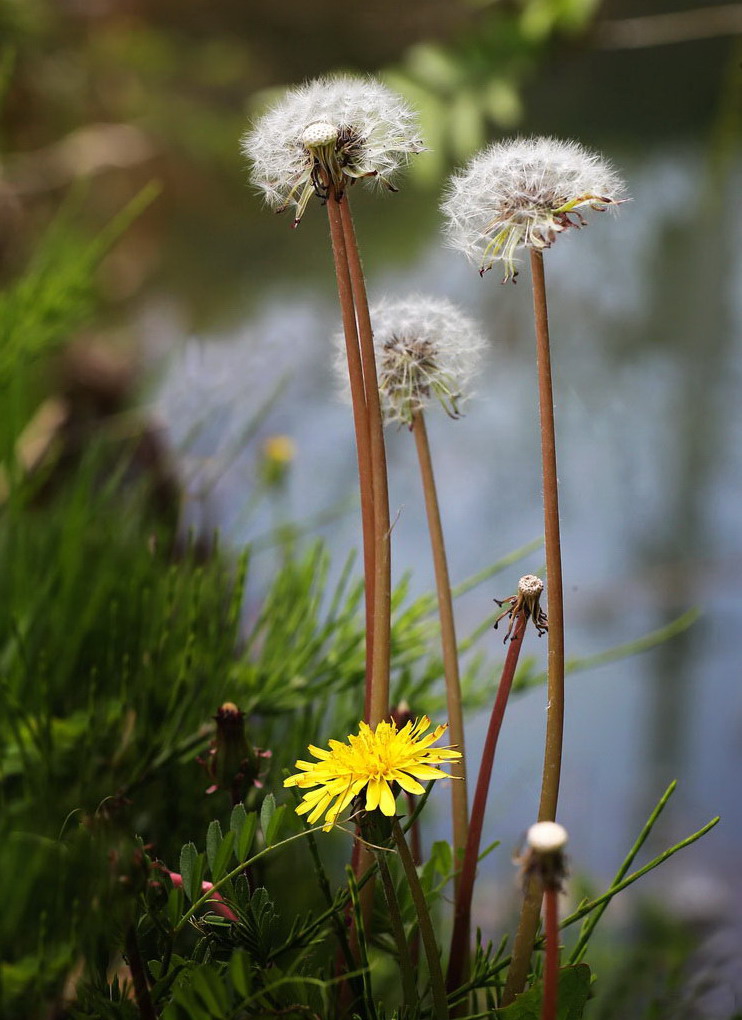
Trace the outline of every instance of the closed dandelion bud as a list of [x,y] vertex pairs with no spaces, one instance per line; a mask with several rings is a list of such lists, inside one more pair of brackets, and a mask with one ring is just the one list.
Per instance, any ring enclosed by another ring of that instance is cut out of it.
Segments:
[[569,838],[566,829],[558,823],[550,821],[545,821],[534,824],[529,828],[526,838],[527,849],[522,861],[524,878],[537,877],[545,890],[561,891],[562,883],[567,874],[566,859],[563,851]]
[[473,158],[467,166],[452,177],[442,208],[446,221],[446,236],[449,245],[465,254],[484,274],[497,260],[504,263],[504,282],[516,279],[516,251],[525,248],[541,251],[549,247],[563,231],[587,224],[581,210],[591,209],[601,211],[624,202],[625,184],[605,159],[575,142],[535,136],[494,144]]
[[[468,396],[467,385],[476,372],[485,340],[478,325],[462,313],[458,307],[446,299],[419,295],[403,299],[383,299],[370,308],[370,313],[373,326],[379,388],[383,415],[386,422],[398,422],[411,425],[415,415],[436,399],[451,418],[460,418],[462,407]],[[336,341],[338,352],[336,368],[346,393],[342,336],[337,336]]]
[[291,205],[295,206],[295,226],[301,220],[312,194],[324,200],[332,193],[339,200],[348,185],[361,178],[377,181],[391,190],[396,190],[391,179],[412,154],[423,151],[415,114],[402,98],[373,78],[331,76],[321,78],[290,90],[242,138],[242,150],[252,164],[252,180],[270,206],[282,211]]
[[271,488],[280,488],[285,482],[291,465],[296,455],[296,446],[294,442],[289,436],[281,435],[268,437],[264,443],[261,450],[260,473],[265,484]]
[[213,782],[206,792],[212,793],[220,789],[230,792],[234,804],[241,802],[251,787],[262,788],[260,777],[261,759],[272,757],[270,751],[254,748],[247,739],[244,714],[233,702],[225,702],[218,710],[214,718],[216,723],[216,735],[205,759],[198,759],[205,767]]

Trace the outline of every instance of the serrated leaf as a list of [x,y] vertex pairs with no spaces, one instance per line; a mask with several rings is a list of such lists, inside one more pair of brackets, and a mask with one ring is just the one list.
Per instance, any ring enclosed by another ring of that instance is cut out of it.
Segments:
[[267,827],[264,831],[266,846],[272,846],[277,836],[285,814],[287,806],[284,803],[274,810]]
[[215,865],[217,857],[223,838],[221,826],[218,820],[213,820],[209,825],[207,832],[206,843],[206,853],[210,869],[213,875]]
[[211,868],[211,878],[212,882],[218,882],[227,871],[227,865],[231,856],[235,840],[235,832],[229,831],[222,841]]
[[276,809],[275,799],[273,794],[268,794],[265,798],[261,807],[260,818],[261,829],[267,842],[267,833],[271,819]]
[[191,903],[201,895],[201,869],[199,865],[199,854],[194,844],[191,842],[183,846],[180,856],[180,871],[183,881],[183,888]]
[[[557,1020],[582,1020],[585,1007],[589,997],[591,976],[590,969],[586,964],[561,968],[559,974]],[[540,1020],[543,986],[541,982],[517,997],[511,1005],[496,1011],[497,1020]]]

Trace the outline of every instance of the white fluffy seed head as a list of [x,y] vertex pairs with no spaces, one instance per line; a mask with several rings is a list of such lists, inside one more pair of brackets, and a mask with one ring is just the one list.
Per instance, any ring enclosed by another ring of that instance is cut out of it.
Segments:
[[299,221],[310,195],[324,185],[320,179],[326,175],[316,173],[318,157],[340,193],[347,183],[364,177],[391,186],[391,179],[412,153],[423,152],[415,113],[401,97],[375,79],[349,76],[327,76],[289,90],[242,138],[241,148],[252,164],[252,180],[270,206],[281,208],[295,204]]
[[538,576],[529,574],[520,578],[518,585],[518,593],[527,597],[541,596],[544,586],[542,581]]
[[572,141],[561,141],[546,137],[533,137],[494,144],[474,157],[467,166],[452,177],[441,208],[445,216],[447,244],[464,254],[485,273],[497,259],[505,264],[505,281],[516,276],[515,254],[520,248],[545,249],[565,230],[585,225],[586,221],[579,210],[589,208],[601,211],[624,200],[625,186],[621,178],[601,156]]
[[566,829],[558,823],[545,821],[532,825],[527,831],[527,844],[529,848],[537,853],[547,854],[562,851],[568,840],[568,835]]
[[[481,354],[486,342],[478,324],[462,313],[458,307],[446,299],[416,294],[404,299],[389,298],[380,300],[369,309],[373,328],[380,396],[385,421],[411,424],[414,414],[437,399],[451,418],[460,417],[462,405],[469,396],[467,386],[477,370]],[[340,332],[335,339],[337,349],[336,368],[344,393],[349,396],[348,376],[344,337]]]

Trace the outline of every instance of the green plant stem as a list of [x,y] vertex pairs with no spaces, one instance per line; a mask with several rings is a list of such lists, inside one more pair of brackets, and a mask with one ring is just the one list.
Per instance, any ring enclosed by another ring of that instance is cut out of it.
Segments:
[[488,793],[497,744],[523,641],[523,637],[527,621],[522,611],[515,622],[492,711],[483,749],[461,873],[461,879],[456,899],[447,980],[449,994],[453,993],[466,979],[466,961],[468,956],[470,936],[471,907]]
[[127,928],[125,939],[125,951],[132,977],[135,999],[141,1020],[157,1020],[157,1014],[154,1008],[150,994],[143,962],[140,953],[134,923]]
[[457,644],[450,582],[445,545],[432,461],[424,416],[420,410],[413,416],[412,429],[415,440],[425,504],[434,568],[440,621],[442,654],[445,680],[449,729],[452,745],[460,751],[462,757],[451,764],[451,774],[454,780],[451,785],[453,845],[455,867],[454,892],[458,894],[460,883],[459,868],[462,864],[469,828],[464,726]]
[[558,892],[557,888],[552,885],[544,889],[544,906],[545,952],[544,981],[541,1020],[556,1020],[558,992],[559,956]]
[[367,946],[363,915],[355,876],[351,867],[346,865],[346,872],[354,918],[360,965],[363,980],[365,1013],[369,1020],[376,1020],[377,1016],[374,1002],[369,963],[368,961]]
[[373,337],[364,277],[347,192],[338,204],[341,220],[357,320],[368,420],[368,428],[373,486],[374,558],[375,566],[371,687],[368,721],[372,728],[389,716],[390,645],[391,635],[391,538],[386,457]]
[[448,1020],[449,1014],[444,981],[438,948],[424,893],[402,829],[396,816],[392,822],[392,830],[394,838],[405,873],[417,914],[421,936],[428,964],[432,999],[432,1020]]
[[[341,214],[341,203],[331,194],[326,202],[336,277],[346,348],[354,424],[359,476],[362,529],[365,589],[366,649],[366,704],[370,706],[372,685],[375,612],[376,542],[372,454],[370,441],[369,420],[359,339],[348,258]],[[368,706],[364,717],[369,718]]]
[[[659,816],[674,792],[677,784],[675,779],[669,785],[655,807],[615,876],[612,885],[620,883],[628,871],[636,856],[650,834]],[[608,906],[608,900],[602,906],[598,908],[586,919],[576,943],[571,952],[569,959],[569,964],[574,965],[580,962],[584,956],[588,942],[594,929]]]
[[386,850],[377,850],[375,855],[389,913],[389,919],[393,935],[398,948],[403,997],[403,1014],[407,1009],[416,1015],[419,1007],[419,1003],[415,977],[415,971],[409,949],[394,885],[385,856]]
[[[561,767],[564,718],[564,632],[563,593],[554,412],[546,290],[542,252],[531,249],[530,254],[536,339],[541,436],[548,610],[547,719],[543,773],[538,817],[539,821],[553,821],[556,817]],[[525,895],[510,968],[503,996],[503,1005],[507,1005],[524,989],[540,914],[541,890]]]

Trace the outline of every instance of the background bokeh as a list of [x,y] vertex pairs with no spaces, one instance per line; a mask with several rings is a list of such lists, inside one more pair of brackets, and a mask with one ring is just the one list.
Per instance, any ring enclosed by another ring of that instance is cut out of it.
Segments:
[[[738,245],[742,95],[742,4],[694,6],[686,0],[523,0],[519,3],[417,1],[351,5],[334,0],[255,5],[227,0],[1,0],[4,94],[0,188],[0,267],[8,280],[22,268],[45,222],[80,188],[79,229],[94,231],[152,178],[162,193],[106,260],[99,276],[100,312],[76,341],[82,350],[105,351],[135,377],[135,398],[157,424],[184,492],[182,526],[221,530],[228,546],[269,536],[277,520],[325,536],[339,564],[359,539],[349,410],[336,398],[330,341],[338,322],[325,221],[316,202],[297,231],[259,205],[238,150],[238,135],[284,85],[334,70],[378,73],[419,109],[429,151],[414,161],[398,195],[353,194],[370,294],[424,291],[449,296],[482,321],[492,345],[465,419],[430,418],[453,580],[460,580],[538,535],[541,529],[537,421],[527,273],[517,286],[502,287],[494,272],[483,278],[441,244],[438,200],[448,172],[486,141],[522,131],[574,138],[605,153],[627,179],[632,202],[562,241],[547,256],[554,347],[569,656],[587,656],[640,637],[698,606],[700,620],[669,643],[570,680],[561,817],[572,835],[573,870],[599,885],[609,880],[653,803],[673,777],[680,787],[653,838],[658,850],[721,813],[721,827],[653,877],[648,895],[707,934],[699,952],[715,983],[701,1015],[727,1017],[742,1003],[742,978],[731,961],[740,946],[738,862],[741,829],[742,707],[739,629],[742,625],[741,457],[742,261]],[[490,836],[504,842],[489,862],[477,920],[487,931],[516,898],[510,856],[535,809],[544,719],[543,696],[537,690],[511,705],[498,757]],[[405,430],[388,434],[396,578],[409,568],[416,593],[433,585],[412,444]],[[297,444],[284,492],[268,506],[250,500],[264,441],[280,433]],[[498,579],[498,589],[471,592],[459,602],[459,629],[467,633],[542,559],[534,554]],[[268,540],[255,568],[269,577],[274,561]],[[474,761],[484,725],[475,717],[469,742]],[[494,633],[482,645],[495,660],[501,651]],[[628,918],[634,891],[612,910]],[[534,636],[529,652],[544,656]]]

